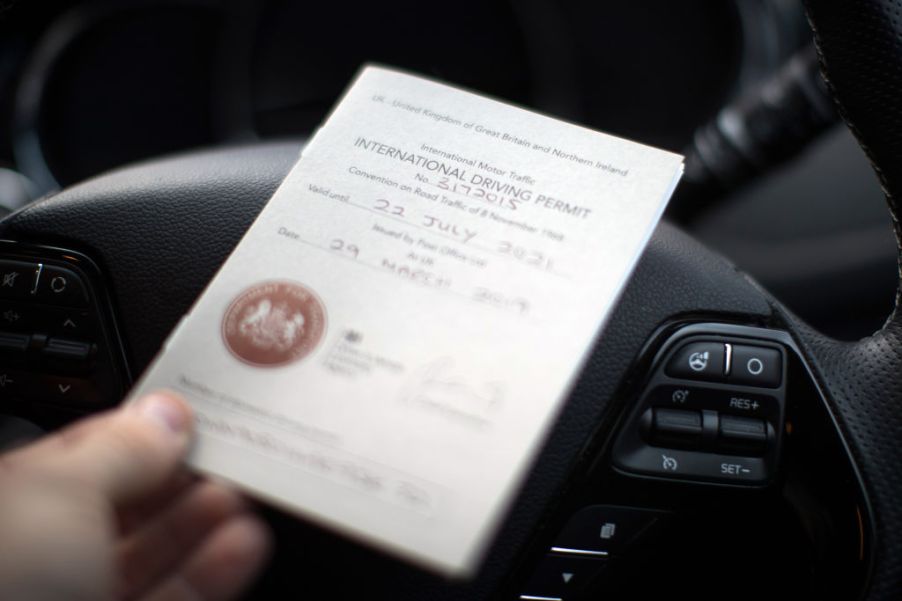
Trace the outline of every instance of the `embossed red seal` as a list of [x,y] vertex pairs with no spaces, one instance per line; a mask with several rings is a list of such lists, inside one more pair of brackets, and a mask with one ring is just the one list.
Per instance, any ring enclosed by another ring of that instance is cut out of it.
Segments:
[[323,304],[313,292],[300,284],[288,281],[267,281],[255,285],[243,291],[228,307],[222,322],[222,336],[228,350],[240,361],[258,367],[276,367],[296,361],[308,355],[322,339],[326,325],[326,313]]

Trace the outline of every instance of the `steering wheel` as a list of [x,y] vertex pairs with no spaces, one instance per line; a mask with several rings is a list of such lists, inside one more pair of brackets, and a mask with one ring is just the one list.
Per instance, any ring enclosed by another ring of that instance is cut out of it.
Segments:
[[[657,229],[476,578],[467,583],[448,582],[275,515],[281,545],[268,581],[301,592],[328,585],[334,598],[485,599],[521,594],[522,575],[539,555],[532,550],[544,534],[559,528],[559,508],[571,505],[570,494],[598,469],[629,473],[629,462],[616,459],[617,439],[642,418],[644,391],[661,361],[691,335],[712,342],[754,339],[785,351],[817,395],[848,460],[851,486],[858,490],[862,570],[861,588],[867,601],[895,600],[902,590],[902,348],[902,318],[896,310],[880,332],[854,343],[834,342],[806,325],[743,273],[672,225],[663,222]],[[132,376],[147,367],[165,339],[204,288],[297,159],[300,144],[273,143],[191,153],[135,165],[79,184],[12,214],[0,223],[0,259],[39,262],[59,278],[82,278],[84,290],[71,291],[77,317],[91,323],[102,346],[104,375],[97,387],[109,394],[121,394]],[[902,173],[902,1],[880,0],[850,3],[827,0],[810,0],[807,5],[826,79],[846,121],[869,156],[885,190],[897,237],[902,236],[899,219]],[[45,411],[51,426],[96,406],[82,406],[71,413]],[[84,380],[71,374],[52,381],[59,392]],[[57,359],[79,349],[55,349]],[[54,313],[80,327],[69,313]]]

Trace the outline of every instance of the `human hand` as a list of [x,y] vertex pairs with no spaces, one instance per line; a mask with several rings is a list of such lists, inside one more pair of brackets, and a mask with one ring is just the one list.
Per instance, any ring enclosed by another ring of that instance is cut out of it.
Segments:
[[31,601],[138,599],[145,601],[216,601],[236,598],[262,567],[270,547],[269,532],[260,520],[249,513],[240,496],[221,485],[194,479],[181,467],[191,439],[191,414],[184,402],[166,393],[147,395],[135,404],[79,422],[31,445],[0,456],[0,599]]

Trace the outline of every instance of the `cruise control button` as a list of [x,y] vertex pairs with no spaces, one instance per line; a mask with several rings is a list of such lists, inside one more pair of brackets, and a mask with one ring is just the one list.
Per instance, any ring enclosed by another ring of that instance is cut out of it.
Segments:
[[684,345],[672,358],[667,367],[667,374],[673,377],[719,381],[724,379],[726,355],[724,343],[702,342],[695,342]]
[[653,412],[651,427],[651,438],[654,444],[661,446],[684,446],[693,447],[697,445],[701,439],[703,430],[702,414],[698,411],[677,409],[655,408]]
[[605,563],[604,559],[548,555],[542,561],[526,584],[519,599],[534,599],[563,600],[572,598],[603,570]]
[[654,409],[653,426],[654,430],[660,432],[665,432],[680,435],[700,435],[702,431],[702,424],[701,415],[698,411],[663,409]]
[[37,264],[18,261],[4,260],[0,262],[0,298],[11,299],[24,299],[29,297],[34,289],[37,270]]
[[737,345],[732,350],[732,365],[729,380],[733,383],[774,388],[780,387],[782,377],[782,353],[772,348]]
[[726,415],[720,415],[719,426],[720,446],[725,450],[742,453],[760,454],[766,449],[767,437],[767,424],[763,419]]
[[80,277],[71,270],[51,265],[44,265],[37,288],[36,298],[42,302],[77,307],[82,307],[88,305],[88,298],[85,286]]

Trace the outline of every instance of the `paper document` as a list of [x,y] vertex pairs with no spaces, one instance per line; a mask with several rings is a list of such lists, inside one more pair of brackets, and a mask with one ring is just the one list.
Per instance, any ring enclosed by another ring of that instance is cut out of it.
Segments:
[[445,574],[463,575],[475,569],[574,381],[591,346],[653,230],[682,171],[682,157],[550,118],[435,82],[383,68],[363,68],[251,228],[167,343],[131,396],[166,387],[183,394],[196,411],[198,440],[189,462],[199,470],[223,477],[282,507]]

